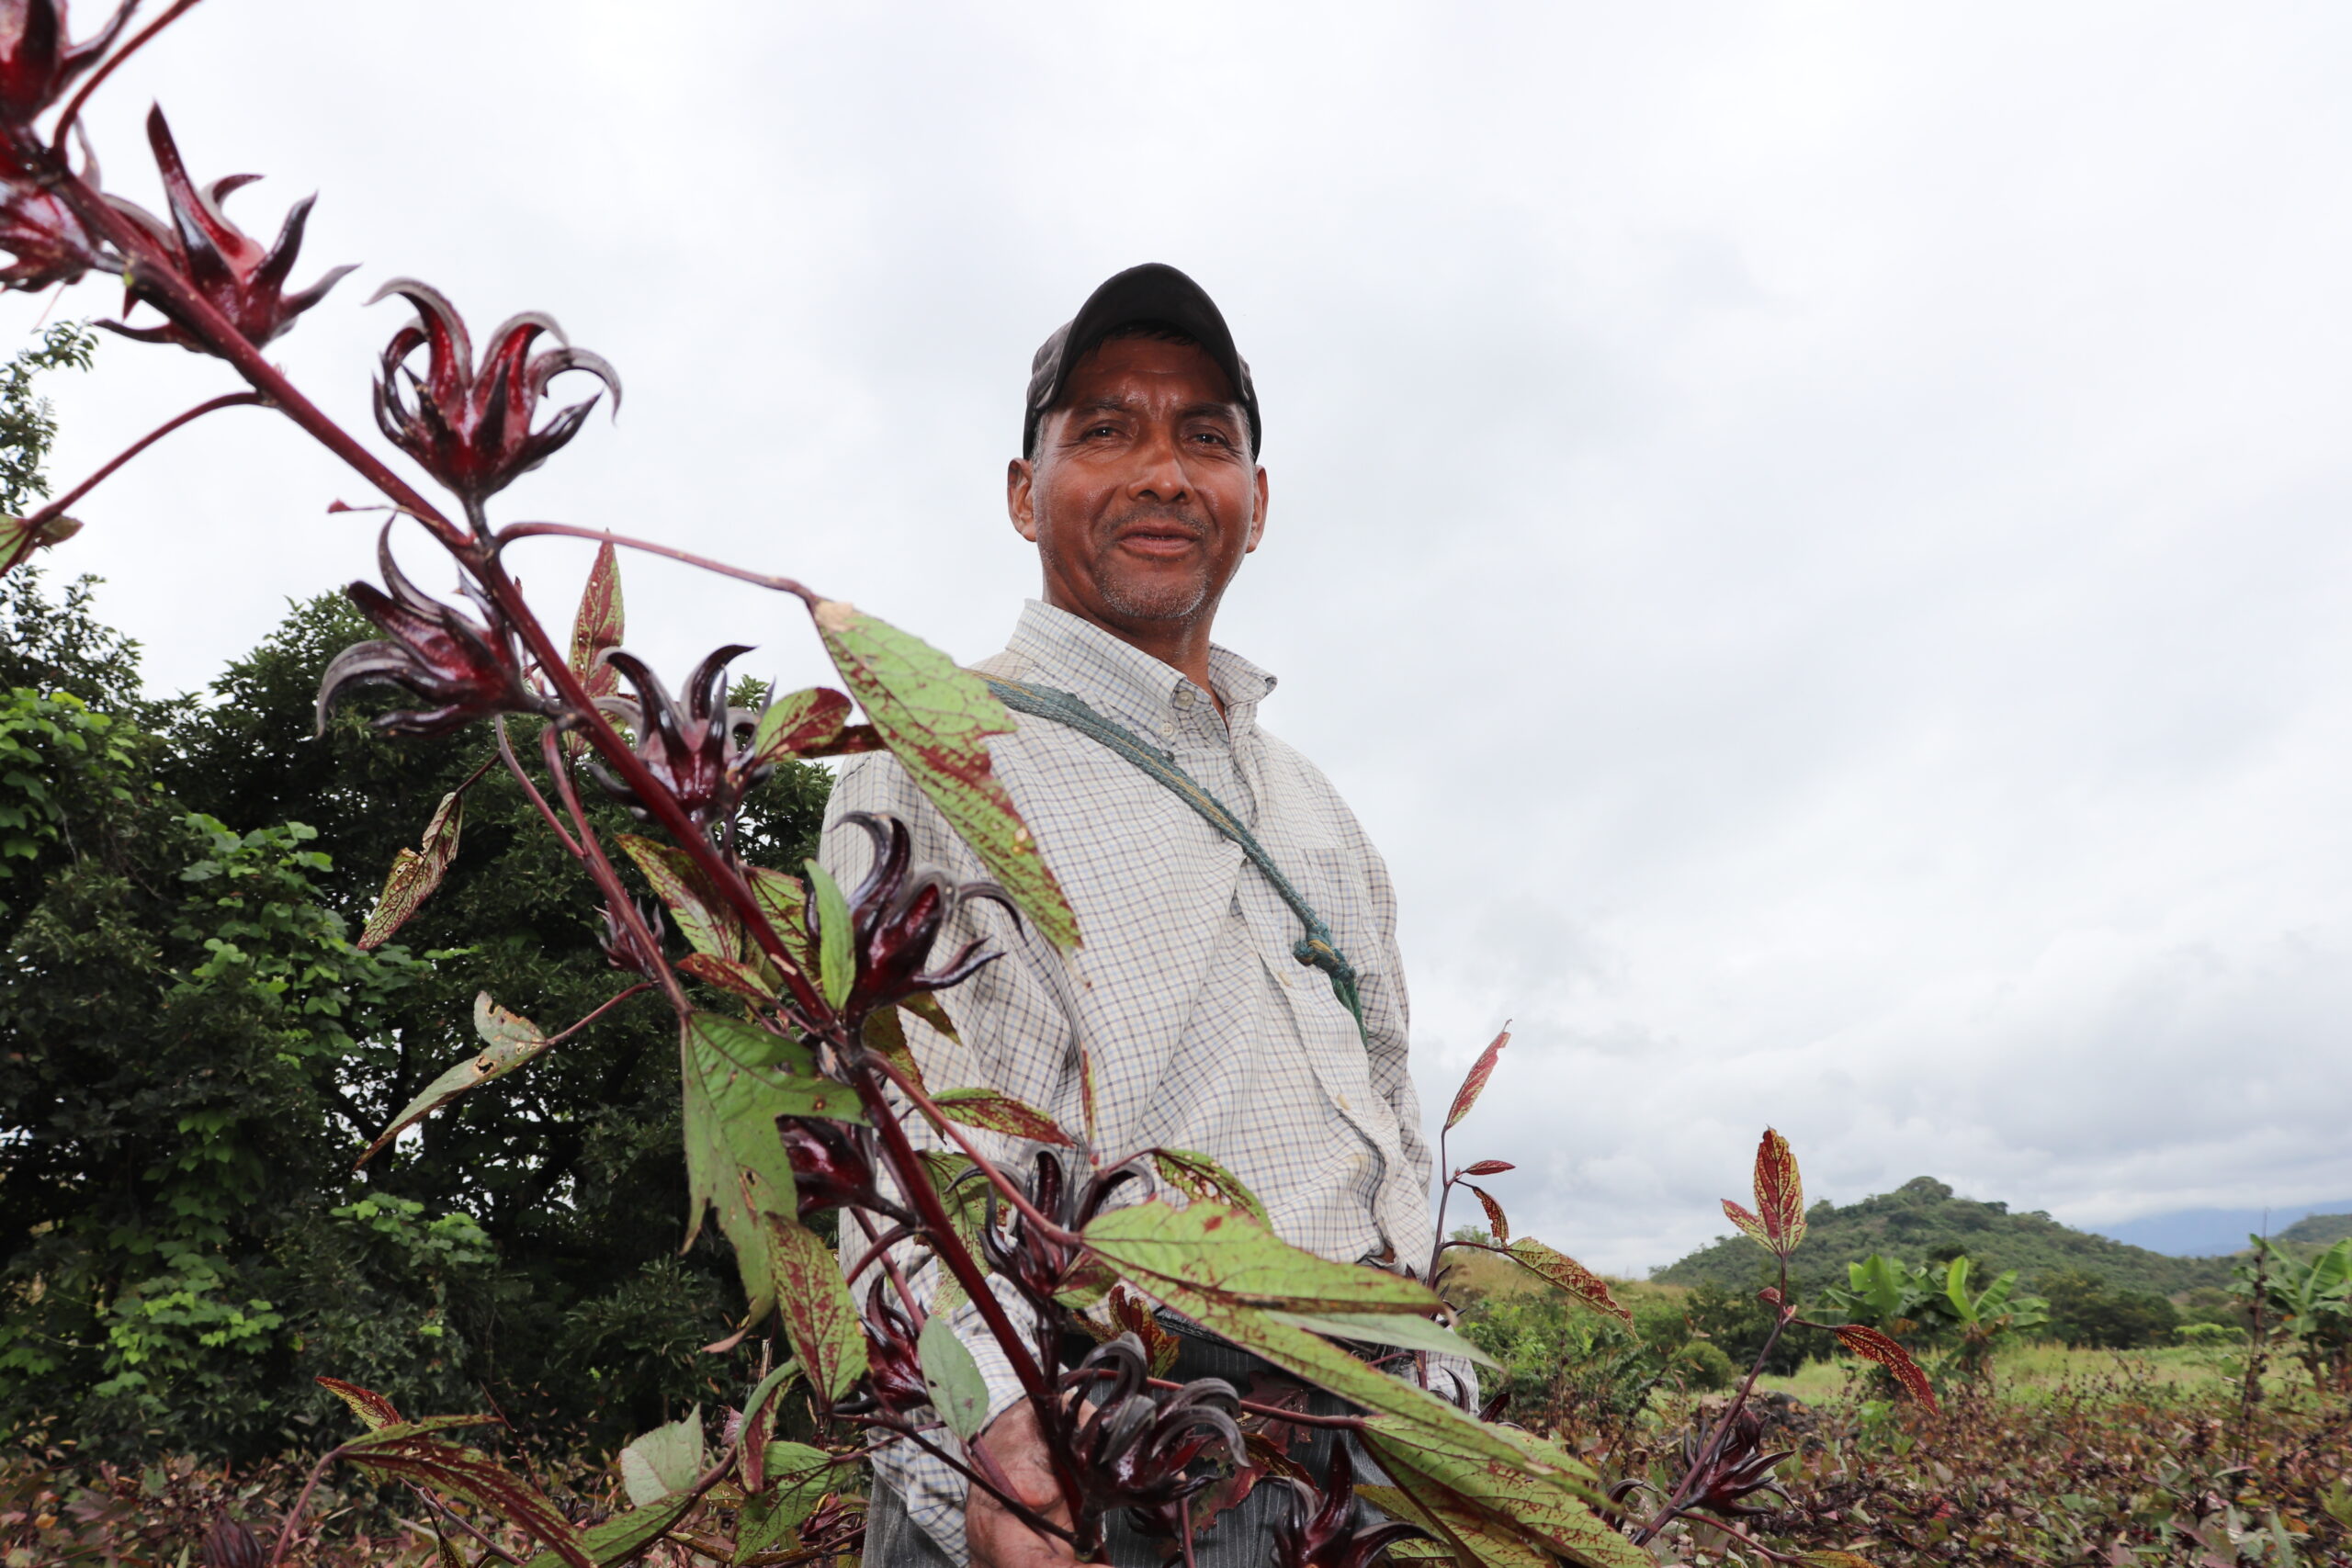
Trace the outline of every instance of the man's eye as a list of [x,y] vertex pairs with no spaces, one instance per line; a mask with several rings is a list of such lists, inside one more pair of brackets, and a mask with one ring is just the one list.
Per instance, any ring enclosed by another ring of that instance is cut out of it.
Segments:
[[1088,437],[1114,435],[1117,433],[1116,427],[1108,423],[1100,423],[1087,429],[1084,433]]

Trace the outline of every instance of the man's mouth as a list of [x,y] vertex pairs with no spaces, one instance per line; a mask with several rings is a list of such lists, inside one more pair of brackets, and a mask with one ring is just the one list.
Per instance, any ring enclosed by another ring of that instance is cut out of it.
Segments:
[[1186,554],[1197,547],[1201,541],[1201,532],[1188,525],[1173,523],[1153,522],[1129,525],[1116,534],[1115,542],[1119,547],[1147,557],[1173,558]]

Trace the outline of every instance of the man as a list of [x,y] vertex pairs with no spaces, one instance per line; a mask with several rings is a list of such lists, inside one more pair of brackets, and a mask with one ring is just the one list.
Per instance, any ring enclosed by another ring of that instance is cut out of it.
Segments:
[[[1007,651],[978,667],[991,677],[1076,694],[1090,707],[1159,748],[1238,817],[1322,922],[1353,972],[1355,1012],[1326,974],[1300,962],[1301,917],[1239,846],[1133,761],[1073,728],[1032,716],[993,745],[994,765],[1071,900],[1085,945],[1066,961],[1018,935],[990,904],[972,904],[941,948],[983,934],[1007,956],[944,997],[957,1040],[910,1026],[932,1087],[990,1086],[1082,1126],[1077,1047],[1091,1055],[1099,1145],[1113,1157],[1154,1145],[1206,1152],[1251,1186],[1283,1236],[1332,1259],[1385,1264],[1428,1257],[1430,1158],[1407,1066],[1406,997],[1394,941],[1395,902],[1384,863],[1328,779],[1257,723],[1274,678],[1210,638],[1221,595],[1265,536],[1268,497],[1257,395],[1220,311],[1190,277],[1155,264],[1108,279],[1035,356],[1020,456],[1007,471],[1012,526],[1038,549],[1044,595],[1026,606]],[[1034,1568],[1075,1560],[951,1470],[900,1446],[880,1455],[865,1562]],[[844,769],[829,812],[890,812],[910,824],[916,857],[977,878],[983,870],[894,761],[875,753]],[[990,1422],[979,1441],[1042,1511],[1056,1511],[1030,1406],[967,1306],[954,1319],[991,1384]],[[1262,1564],[1283,1488],[1267,1486],[1216,1524],[1200,1563]],[[1176,1376],[1226,1375],[1247,1393],[1261,1364],[1229,1347],[1189,1341]],[[865,835],[829,833],[828,867],[845,884],[865,867]],[[1114,1561],[1158,1563],[1163,1553],[1114,1531]]]

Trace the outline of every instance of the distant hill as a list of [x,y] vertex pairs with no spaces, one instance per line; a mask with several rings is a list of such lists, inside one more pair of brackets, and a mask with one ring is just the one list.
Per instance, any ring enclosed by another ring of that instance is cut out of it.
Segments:
[[[1894,1191],[1842,1207],[1823,1200],[1808,1210],[1806,1237],[1791,1258],[1793,1281],[1805,1291],[1844,1281],[1844,1266],[1881,1251],[1911,1262],[1945,1259],[1964,1252],[1991,1273],[2016,1268],[2030,1286],[2038,1277],[2067,1269],[2080,1270],[2117,1287],[2171,1294],[2227,1282],[2231,1265],[2226,1258],[2179,1258],[2065,1226],[2042,1213],[2011,1213],[2006,1204],[1958,1198],[1948,1184],[1920,1176]],[[1693,1286],[1710,1281],[1727,1289],[1753,1289],[1768,1258],[1744,1235],[1723,1238],[1652,1274],[1658,1281]]]
[[2352,1216],[2339,1212],[2352,1209],[2352,1199],[2338,1201],[2269,1208],[2176,1210],[2098,1227],[2098,1233],[2125,1243],[2178,1257],[2209,1257],[2242,1252],[2248,1247],[2248,1235],[2267,1233],[2283,1241],[2291,1235],[2294,1223],[2314,1213],[2342,1227],[2330,1234],[2338,1236],[2352,1228]]
[[2324,1246],[2352,1235],[2352,1213],[2312,1213],[2278,1232],[2276,1239],[2288,1243]]

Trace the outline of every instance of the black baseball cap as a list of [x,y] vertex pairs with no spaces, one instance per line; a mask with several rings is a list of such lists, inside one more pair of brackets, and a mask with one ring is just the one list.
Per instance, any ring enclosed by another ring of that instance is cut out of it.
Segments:
[[1156,263],[1131,267],[1109,278],[1092,293],[1071,320],[1055,331],[1035,355],[1028,389],[1021,452],[1030,454],[1042,416],[1060,400],[1070,370],[1102,342],[1121,329],[1137,325],[1159,325],[1174,329],[1195,340],[1227,376],[1247,416],[1252,457],[1261,447],[1261,417],[1249,367],[1237,351],[1225,319],[1206,292],[1193,279],[1173,266]]

